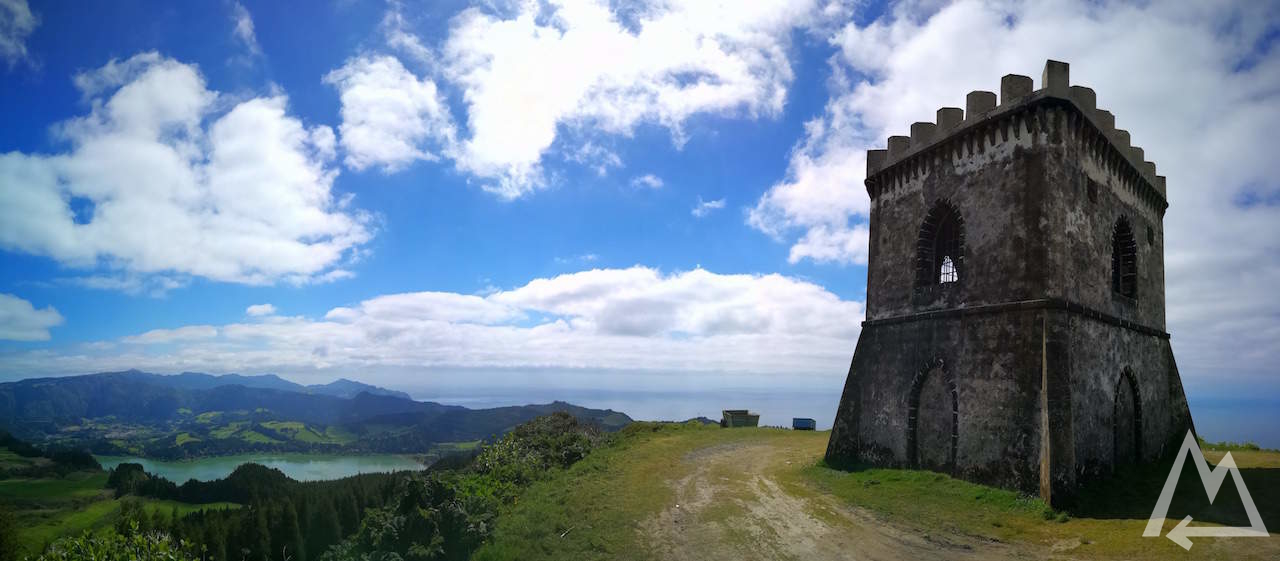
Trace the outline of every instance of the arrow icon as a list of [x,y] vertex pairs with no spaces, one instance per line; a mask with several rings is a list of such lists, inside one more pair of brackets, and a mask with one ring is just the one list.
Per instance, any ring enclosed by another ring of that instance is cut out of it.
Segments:
[[1189,527],[1189,523],[1193,520],[1192,516],[1187,516],[1166,534],[1167,538],[1189,551],[1193,544],[1188,538],[1193,537],[1269,537],[1268,533],[1264,530],[1259,531],[1249,527]]
[[1144,537],[1158,537],[1174,494],[1186,457],[1191,456],[1211,505],[1226,477],[1229,473],[1235,482],[1250,522],[1250,527],[1189,527],[1192,516],[1187,516],[1165,535],[1169,539],[1189,551],[1193,544],[1189,537],[1269,537],[1258,510],[1230,453],[1226,453],[1217,467],[1210,469],[1191,431],[1188,431],[1165,485],[1144,532]]

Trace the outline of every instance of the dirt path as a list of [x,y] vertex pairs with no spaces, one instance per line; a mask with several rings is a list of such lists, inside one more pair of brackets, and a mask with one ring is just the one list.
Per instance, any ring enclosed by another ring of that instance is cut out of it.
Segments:
[[917,534],[884,522],[865,510],[848,506],[796,483],[781,483],[778,474],[812,458],[801,451],[772,446],[746,443],[714,446],[697,450],[683,457],[684,478],[666,482],[674,491],[678,502],[642,524],[642,533],[658,558],[679,561],[737,561],[763,559],[830,560],[899,560],[1033,558],[1028,552],[1012,546],[957,535]]

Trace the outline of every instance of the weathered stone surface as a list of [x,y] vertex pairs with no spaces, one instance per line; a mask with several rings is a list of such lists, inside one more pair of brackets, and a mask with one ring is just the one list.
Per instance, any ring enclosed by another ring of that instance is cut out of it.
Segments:
[[[895,136],[887,154],[869,165],[867,186],[871,201],[866,321],[857,344],[827,452],[828,461],[935,469],[967,479],[1038,494],[1056,505],[1068,504],[1081,485],[1110,473],[1118,463],[1155,460],[1180,440],[1192,423],[1165,327],[1163,243],[1164,183],[1143,160],[1133,161],[1126,141],[1119,147],[1111,113],[1093,110],[1093,91],[1061,84],[1066,71],[1049,65],[1044,76],[1056,91],[1023,92],[1026,77],[1012,77],[1001,91],[1018,96],[1015,104],[996,107],[989,91],[968,94],[968,119],[952,125],[956,112],[942,112],[926,146]],[[1113,235],[1122,219],[1133,233],[1133,298],[1120,293],[1113,275]],[[953,266],[958,278],[939,272]]]
[[975,120],[979,118],[982,114],[995,108],[997,99],[995,93],[987,91],[973,91],[966,95],[966,119]]

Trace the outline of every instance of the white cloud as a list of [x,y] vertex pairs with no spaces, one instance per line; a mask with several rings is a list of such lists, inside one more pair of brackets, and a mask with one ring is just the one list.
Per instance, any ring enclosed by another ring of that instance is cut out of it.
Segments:
[[632,187],[642,188],[658,189],[664,187],[664,181],[659,177],[653,174],[645,174],[633,178],[630,183]]
[[698,218],[704,217],[716,210],[724,208],[726,201],[724,198],[710,201],[703,201],[699,195],[697,205],[692,209],[691,214]]
[[231,2],[231,14],[233,25],[232,33],[234,38],[243,46],[250,58],[262,56],[262,52],[256,37],[253,19],[247,9],[240,2]]
[[37,309],[28,301],[11,294],[0,293],[0,340],[29,341],[46,341],[50,339],[49,329],[63,323],[64,319],[54,307],[48,306],[43,309]]
[[534,280],[523,286],[483,296],[437,292],[389,294],[331,310],[322,318],[283,317],[217,326],[201,325],[155,330],[118,341],[129,345],[62,353],[37,352],[7,355],[0,368],[5,373],[21,371],[26,375],[136,367],[160,371],[188,370],[258,372],[313,372],[324,369],[402,368],[421,374],[435,368],[593,368],[636,371],[818,375],[844,372],[863,317],[862,303],[843,300],[813,283],[777,275],[721,275],[699,269],[668,274],[640,266],[624,269],[599,269]]
[[218,330],[215,326],[203,325],[194,325],[171,329],[156,329],[134,336],[127,336],[120,339],[124,343],[145,345],[190,342],[213,339],[218,336]]
[[339,89],[342,106],[341,112],[343,121],[339,129],[346,165],[357,170],[379,165],[387,172],[399,170],[418,160],[435,160],[439,157],[423,145],[430,144],[448,147],[454,142],[454,125],[433,81],[418,78],[404,67],[396,57],[384,55],[361,55],[347,61],[343,67],[329,73],[323,80]]
[[[781,113],[793,73],[787,57],[793,30],[815,21],[817,2],[780,0],[744,3],[711,3],[694,0],[647,2],[616,11],[600,0],[556,0],[546,3],[525,2],[496,14],[473,7],[454,17],[448,37],[433,51],[409,32],[398,5],[393,5],[382,25],[388,45],[429,67],[439,81],[457,89],[466,114],[466,134],[442,147],[460,171],[478,178],[484,188],[506,199],[516,198],[550,184],[542,162],[562,134],[629,136],[640,122],[669,128],[676,144],[684,143],[683,123],[695,114],[773,118]],[[437,138],[380,133],[385,129],[370,129],[369,144],[385,144],[395,154],[414,154]],[[622,163],[611,151],[587,163],[600,174]],[[565,150],[566,161],[582,161],[581,151]],[[412,91],[416,83],[400,80]]]
[[810,228],[790,249],[788,261],[793,264],[808,259],[822,263],[837,263],[850,262],[858,264],[867,264],[868,254],[869,230],[866,225],[858,225],[851,228],[832,228],[822,223]]
[[599,255],[594,253],[585,253],[571,257],[556,257],[554,262],[561,264],[588,263],[594,262],[599,260]]
[[[622,167],[623,163],[620,157],[614,151],[589,141],[572,151],[568,151],[565,155],[566,160],[578,163],[593,169],[598,177],[606,177],[610,169]],[[498,195],[510,198],[508,193],[500,191],[494,191]],[[492,187],[485,187],[491,191],[493,191]]]
[[0,155],[0,248],[47,256],[66,266],[85,268],[105,267],[126,280],[137,275],[192,276],[237,283],[316,282],[350,274],[340,268],[371,235],[366,214],[350,208],[350,198],[336,199],[330,190],[337,171],[330,167],[334,143],[332,130],[323,126],[308,128],[286,113],[287,99],[282,95],[232,101],[207,88],[198,68],[148,52],[75,77],[91,109],[89,114],[56,125],[55,132],[69,145],[66,152],[48,155],[11,152]]
[[277,310],[274,305],[267,303],[262,304],[257,304],[248,306],[245,311],[246,314],[253,317],[270,316],[275,314]]
[[1062,0],[1019,2],[967,0],[944,5],[910,2],[897,5],[890,14],[862,25],[852,22],[830,39],[840,53],[832,59],[832,94],[823,115],[807,124],[805,138],[794,148],[787,177],[772,187],[750,213],[749,224],[782,240],[794,240],[790,259],[862,264],[866,259],[866,223],[869,204],[863,184],[865,149],[883,147],[888,134],[905,134],[912,121],[932,121],[939,106],[961,106],[970,90],[998,90],[1001,74],[1020,73],[1037,78],[1046,58],[1070,62],[1073,83],[1096,89],[1099,107],[1108,109],[1168,178],[1170,206],[1165,222],[1168,323],[1183,372],[1241,372],[1256,377],[1272,371],[1280,350],[1280,300],[1273,296],[1280,277],[1275,257],[1280,251],[1280,160],[1274,157],[1274,133],[1280,126],[1280,50],[1266,36],[1280,18],[1280,5],[1266,2],[1078,2]]
[[179,278],[156,274],[147,275],[127,273],[111,275],[93,275],[59,278],[56,282],[98,290],[117,291],[132,295],[138,295],[143,294],[157,298],[166,296],[169,291],[189,285],[189,279]]
[[31,10],[26,0],[0,0],[0,58],[3,58],[11,69],[20,62],[30,60],[26,44],[26,40],[40,23],[38,18]]

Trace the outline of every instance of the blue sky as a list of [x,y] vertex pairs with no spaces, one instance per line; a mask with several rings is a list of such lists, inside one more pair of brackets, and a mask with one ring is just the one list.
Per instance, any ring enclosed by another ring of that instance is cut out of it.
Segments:
[[1280,63],[1275,5],[1247,2],[1205,7],[1179,2],[759,2],[750,4],[558,1],[542,3],[380,2],[122,2],[84,5],[0,0],[0,320],[0,380],[137,367],[154,371],[277,372],[306,382],[353,376],[388,385],[557,383],[577,387],[645,387],[674,380],[700,387],[795,385],[839,389],[860,328],[866,276],[864,153],[975,89],[992,90],[1006,72],[1036,76],[1047,57],[1071,62],[1074,82],[1090,86],[1169,179],[1171,208],[1166,218],[1169,326],[1188,391],[1220,397],[1280,397],[1273,364],[1280,355],[1280,188],[1271,139],[1280,126]]

